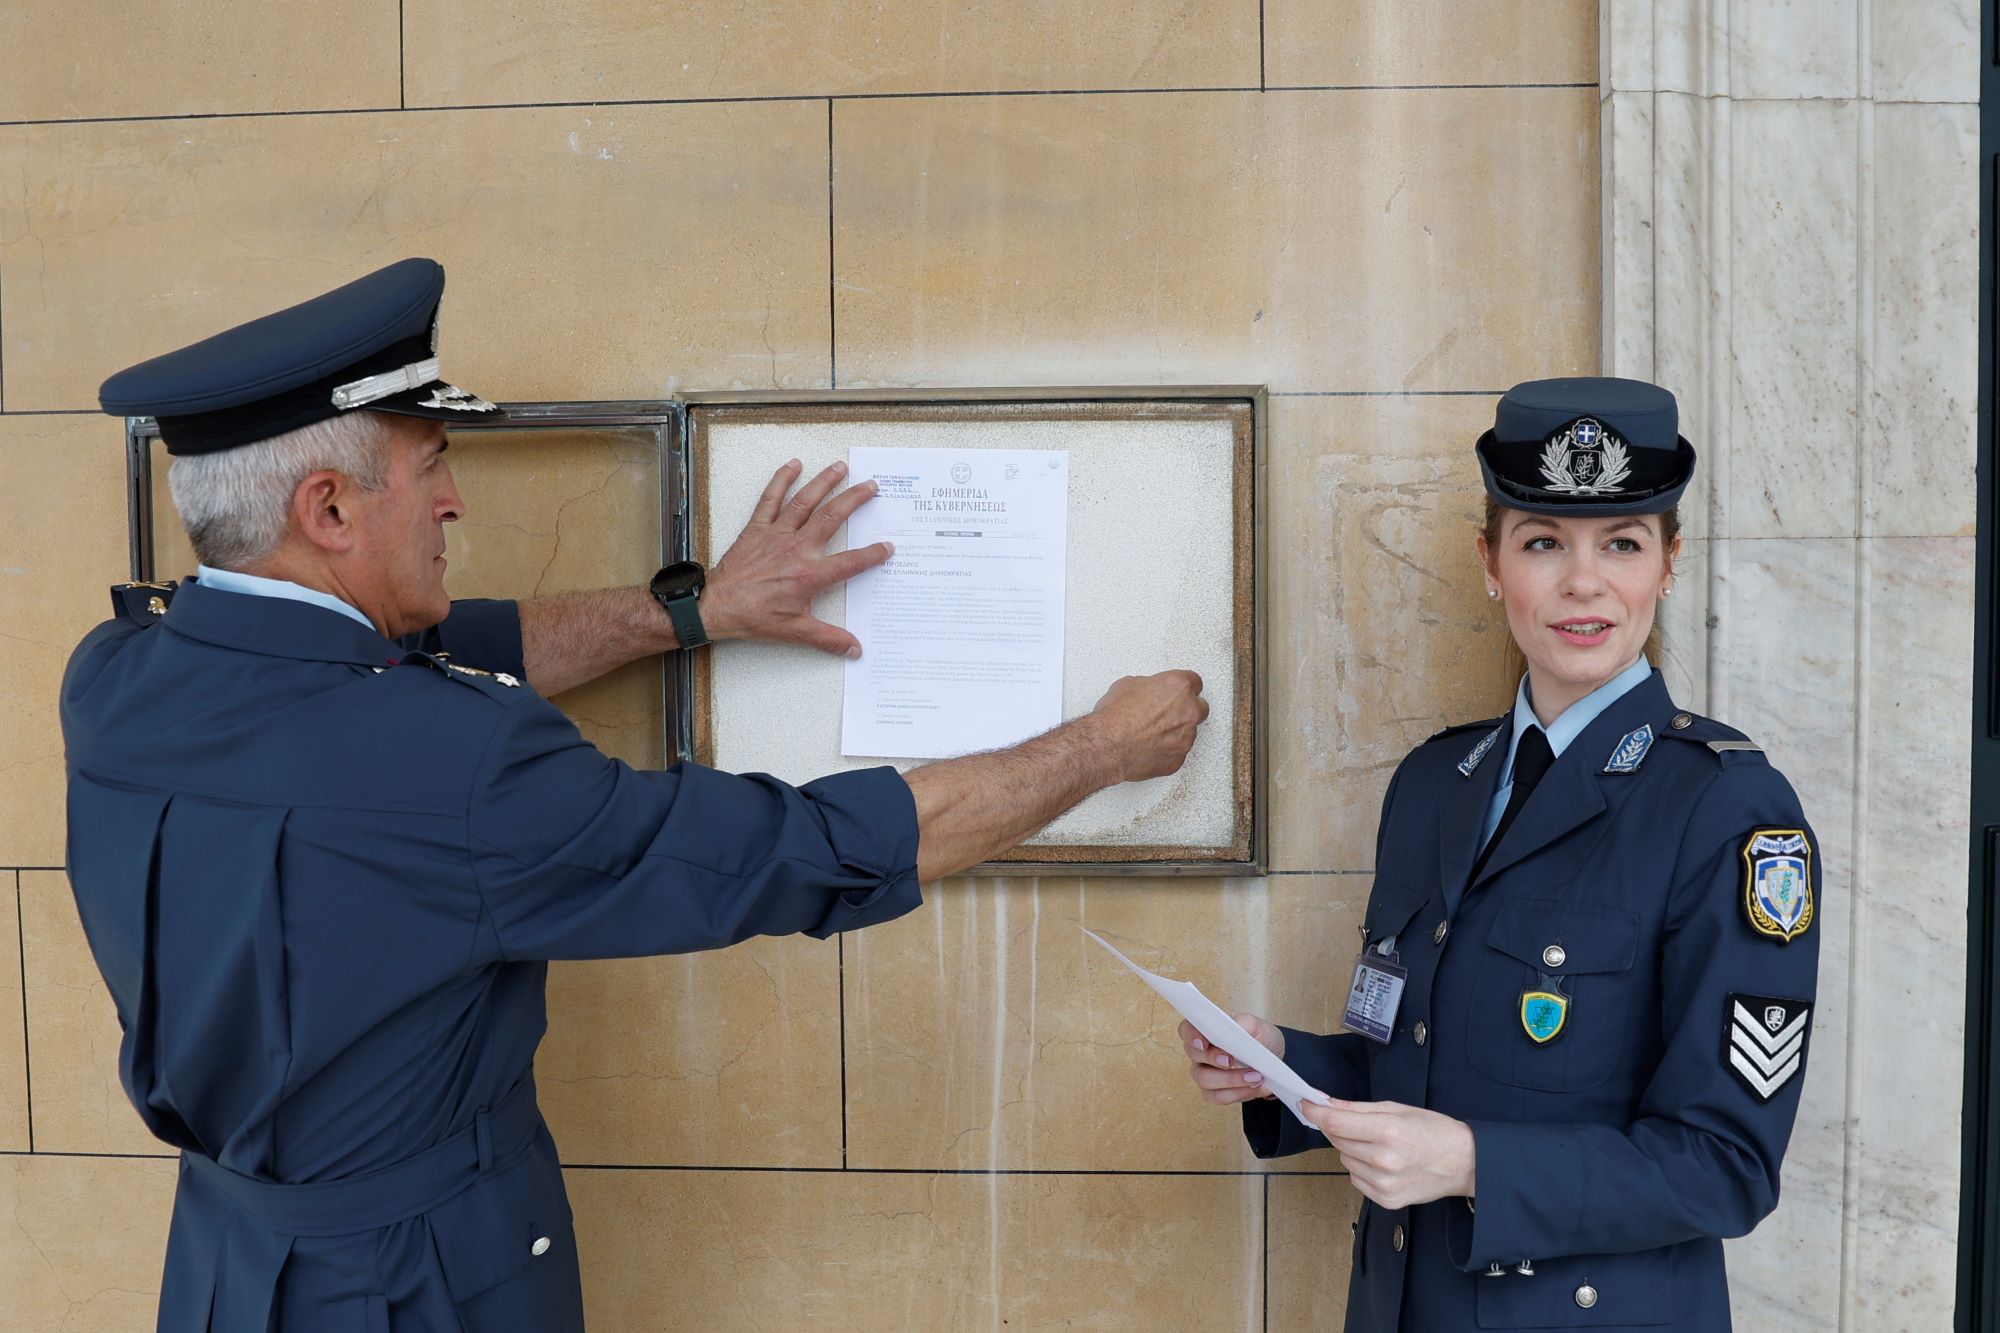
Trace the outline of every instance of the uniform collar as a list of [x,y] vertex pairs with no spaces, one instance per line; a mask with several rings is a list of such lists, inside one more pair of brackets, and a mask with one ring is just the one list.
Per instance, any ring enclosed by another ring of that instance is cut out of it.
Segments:
[[239,571],[212,568],[204,564],[198,566],[198,578],[204,586],[216,590],[258,596],[293,600],[335,611],[371,629],[373,625],[359,609],[336,596],[291,581],[269,578]]
[[[1550,724],[1543,728],[1553,755],[1559,757],[1586,728],[1622,697],[1651,677],[1653,668],[1642,653],[1633,663],[1604,684],[1571,705]],[[1508,751],[1500,780],[1502,787],[1510,783],[1514,756],[1524,729],[1529,726],[1542,727],[1530,702],[1529,677],[1524,674],[1518,687]]]
[[[1645,677],[1614,696],[1565,746],[1575,753],[1559,757],[1481,869],[1479,879],[1484,882],[1605,810],[1601,771],[1623,737],[1642,724],[1672,715],[1673,705],[1660,671],[1648,667]],[[1474,771],[1484,779],[1451,783],[1439,803],[1440,872],[1444,883],[1465,885],[1480,847],[1484,816],[1503,770],[1482,765]],[[1511,733],[1514,721],[1511,713],[1502,725]]]
[[405,651],[367,625],[360,624],[337,611],[296,600],[223,591],[192,579],[182,584],[162,625],[183,636],[227,648],[301,660],[346,662],[373,667],[395,665]]

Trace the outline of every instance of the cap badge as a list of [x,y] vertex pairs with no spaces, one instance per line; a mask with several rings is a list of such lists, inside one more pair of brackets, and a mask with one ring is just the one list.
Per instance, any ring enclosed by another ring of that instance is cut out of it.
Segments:
[[449,384],[438,384],[432,391],[429,397],[420,401],[417,406],[441,408],[471,412],[487,412],[497,410],[494,404],[468,391]]
[[1551,493],[1580,496],[1620,494],[1631,469],[1628,446],[1593,419],[1582,417],[1548,440],[1539,467]]

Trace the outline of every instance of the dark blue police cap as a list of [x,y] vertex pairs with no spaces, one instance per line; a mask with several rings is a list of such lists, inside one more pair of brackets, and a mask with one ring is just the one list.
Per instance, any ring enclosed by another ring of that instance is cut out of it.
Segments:
[[116,373],[100,387],[100,405],[110,415],[155,417],[169,454],[186,455],[225,451],[361,408],[446,421],[493,420],[506,415],[490,402],[442,380],[436,348],[437,318],[445,283],[445,269],[432,259],[412,258],[392,264],[333,291]]
[[1650,383],[1613,377],[1575,377],[1524,382],[1507,391],[1498,402],[1494,427],[1475,444],[1487,492],[1500,505],[1539,514],[1582,517],[1660,513],[1675,506],[1693,474],[1696,452],[1678,432],[1677,404],[1672,392]]

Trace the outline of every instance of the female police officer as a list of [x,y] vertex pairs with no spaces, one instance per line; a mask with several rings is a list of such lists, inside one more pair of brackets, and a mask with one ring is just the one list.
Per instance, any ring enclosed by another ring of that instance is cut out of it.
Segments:
[[1635,381],[1595,378],[1527,382],[1507,392],[1477,449],[1490,504],[1477,544],[1489,596],[1499,602],[1528,667],[1509,715],[1440,732],[1402,761],[1383,803],[1374,882],[1340,1036],[1293,1032],[1246,1014],[1238,1021],[1335,1101],[1301,1107],[1311,1128],[1262,1094],[1258,1077],[1182,1028],[1195,1082],[1212,1103],[1242,1103],[1247,1139],[1261,1158],[1333,1145],[1363,1198],[1354,1241],[1349,1331],[1551,1327],[1727,1329],[1729,1316],[1721,1238],[1745,1234],[1776,1205],[1780,1165],[1796,1112],[1815,991],[1820,873],[1815,840],[1789,784],[1742,733],[1677,708],[1644,654],[1658,598],[1670,595],[1680,542],[1675,506],[1695,464],[1668,391]]

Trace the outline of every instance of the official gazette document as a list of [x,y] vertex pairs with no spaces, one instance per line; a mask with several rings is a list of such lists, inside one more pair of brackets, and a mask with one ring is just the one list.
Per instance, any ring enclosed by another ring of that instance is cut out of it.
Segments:
[[1004,747],[1046,730],[1061,722],[1069,475],[1067,451],[856,447],[849,451],[850,481],[877,480],[879,494],[848,521],[849,548],[886,540],[896,547],[890,562],[848,583],[845,624],[862,645],[862,657],[846,662],[841,753],[856,757],[939,758]]

